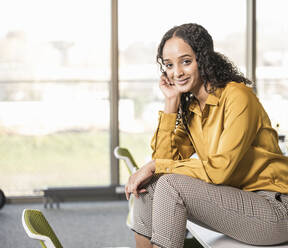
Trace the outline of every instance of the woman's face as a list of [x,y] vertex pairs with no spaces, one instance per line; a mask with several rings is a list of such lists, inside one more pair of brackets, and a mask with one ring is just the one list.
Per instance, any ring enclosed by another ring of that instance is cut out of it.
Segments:
[[185,93],[191,91],[196,93],[200,89],[201,85],[203,85],[199,75],[198,66],[196,61],[196,57],[191,47],[182,39],[175,36],[168,40],[167,40],[163,48],[163,59],[164,65],[166,69],[167,76],[172,85],[175,85],[176,89],[181,93]]

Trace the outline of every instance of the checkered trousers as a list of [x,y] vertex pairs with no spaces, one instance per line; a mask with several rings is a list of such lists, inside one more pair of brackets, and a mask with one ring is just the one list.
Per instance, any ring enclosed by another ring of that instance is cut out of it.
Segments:
[[167,174],[160,176],[154,176],[147,188],[148,192],[141,194],[139,198],[135,198],[134,211],[134,223],[132,230],[151,239],[151,242],[161,247],[168,248],[174,248],[183,247],[186,227],[186,220],[188,219],[195,223],[210,229],[224,234],[242,242],[254,245],[270,245],[277,244],[288,241],[288,195],[284,195],[274,192],[264,191],[248,192],[233,187],[227,186],[209,184],[203,181],[183,175],[171,174]]

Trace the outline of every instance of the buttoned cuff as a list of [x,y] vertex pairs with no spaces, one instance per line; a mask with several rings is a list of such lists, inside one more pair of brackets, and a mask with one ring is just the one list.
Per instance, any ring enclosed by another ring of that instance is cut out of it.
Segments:
[[175,169],[182,166],[187,167],[191,169],[198,169],[203,170],[203,165],[200,159],[187,159],[181,160],[163,159],[156,159],[155,162],[155,173],[172,173],[174,169]]
[[190,176],[194,178],[197,178],[209,183],[211,181],[207,175],[207,174],[200,159],[195,159],[175,160],[169,159],[156,159],[155,162],[155,173],[158,174],[167,174],[171,173],[176,174],[180,174]]
[[171,159],[156,159],[155,162],[155,173],[172,173],[172,170],[174,165],[174,161]]
[[159,111],[159,129],[167,131],[174,130],[176,125],[177,113],[164,113],[163,111]]

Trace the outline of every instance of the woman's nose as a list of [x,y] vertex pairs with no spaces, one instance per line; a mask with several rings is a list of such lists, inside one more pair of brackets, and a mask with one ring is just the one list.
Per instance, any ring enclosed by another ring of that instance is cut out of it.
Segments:
[[181,67],[175,67],[174,76],[174,77],[179,78],[181,78],[184,74],[184,73]]

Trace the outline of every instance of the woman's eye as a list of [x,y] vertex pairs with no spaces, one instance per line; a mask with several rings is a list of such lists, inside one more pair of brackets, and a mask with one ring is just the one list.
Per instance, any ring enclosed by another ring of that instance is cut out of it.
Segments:
[[168,69],[172,67],[172,64],[168,63],[170,64],[165,64],[165,67]]
[[184,60],[183,63],[185,65],[187,65],[191,63],[193,61],[189,60]]

